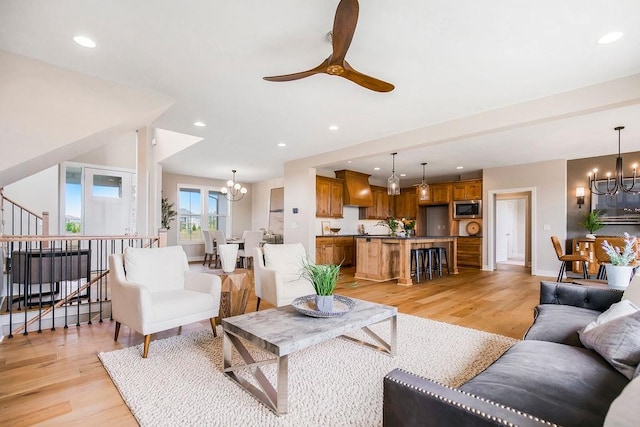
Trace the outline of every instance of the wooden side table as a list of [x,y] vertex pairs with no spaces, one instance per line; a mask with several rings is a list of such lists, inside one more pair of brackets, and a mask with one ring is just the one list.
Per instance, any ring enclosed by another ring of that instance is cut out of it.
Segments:
[[220,277],[222,282],[219,316],[216,319],[219,325],[221,320],[223,318],[244,314],[249,296],[252,286],[252,282],[250,274],[250,270],[237,268],[232,273],[226,273],[220,269],[210,271]]

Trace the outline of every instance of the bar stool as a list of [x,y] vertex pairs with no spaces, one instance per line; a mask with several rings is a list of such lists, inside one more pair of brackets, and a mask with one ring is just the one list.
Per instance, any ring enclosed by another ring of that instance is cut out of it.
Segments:
[[423,265],[424,264],[420,262],[421,260],[421,249],[411,249],[410,252],[410,270],[413,271],[414,269],[414,264],[415,266],[415,271],[416,281],[420,282],[420,271]]
[[420,248],[420,254],[422,259],[423,273],[428,274],[429,280],[432,280],[432,269],[433,271],[432,264],[432,253],[431,248]]
[[447,253],[446,248],[442,247],[432,247],[431,250],[433,256],[435,257],[436,261],[435,267],[437,268],[439,278],[442,277],[443,269],[443,265],[442,261],[444,257],[446,264],[447,272],[448,276],[450,273]]

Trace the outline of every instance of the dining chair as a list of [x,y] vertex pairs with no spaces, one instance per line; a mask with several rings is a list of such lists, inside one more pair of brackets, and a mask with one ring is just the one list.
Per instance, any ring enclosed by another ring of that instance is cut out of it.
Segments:
[[[223,231],[221,230],[216,230],[215,233],[215,245],[216,247],[220,245],[225,245],[227,244],[227,240],[225,235]],[[215,264],[216,268],[221,268],[220,259],[219,257],[216,258],[216,262]]]
[[262,239],[263,235],[262,231],[245,231],[243,234],[243,239],[244,241],[243,248],[239,250],[238,255],[243,262],[243,268],[249,268],[250,263],[253,268],[253,265],[254,248],[260,247],[260,243]]
[[551,236],[551,240],[558,259],[561,261],[561,265],[559,273],[557,278],[557,282],[561,282],[566,270],[566,262],[582,262],[583,274],[583,278],[588,280],[588,269],[587,262],[589,261],[589,257],[587,255],[575,254],[564,254],[559,240],[557,236]]
[[203,262],[203,265],[205,265],[208,258],[209,262],[208,265],[210,268],[211,263],[217,252],[214,246],[213,235],[212,237],[211,231],[207,230],[202,230],[205,246],[205,254]]

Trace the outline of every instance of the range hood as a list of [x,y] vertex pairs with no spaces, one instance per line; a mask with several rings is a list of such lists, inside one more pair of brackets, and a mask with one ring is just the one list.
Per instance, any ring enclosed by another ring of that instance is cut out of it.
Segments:
[[373,199],[368,179],[370,175],[358,172],[347,170],[338,170],[340,171],[335,171],[336,177],[343,180],[344,184],[343,191],[343,205],[347,206],[368,207],[373,206]]

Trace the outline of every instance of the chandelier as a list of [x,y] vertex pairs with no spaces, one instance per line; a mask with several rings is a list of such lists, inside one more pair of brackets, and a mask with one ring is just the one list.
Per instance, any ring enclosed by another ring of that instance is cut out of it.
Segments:
[[633,172],[633,177],[630,186],[625,185],[624,180],[622,158],[620,152],[620,132],[625,126],[619,126],[613,129],[618,131],[618,155],[616,159],[616,164],[615,177],[611,177],[611,173],[607,173],[606,178],[606,190],[602,189],[603,186],[598,187],[597,178],[597,169],[593,169],[593,176],[589,172],[588,177],[589,188],[592,193],[598,195],[613,195],[618,193],[619,191],[636,194],[640,193],[640,189],[634,191],[634,187],[636,182],[636,172],[637,164],[632,164]]
[[423,170],[422,181],[420,185],[418,185],[419,193],[419,201],[428,201],[429,199],[429,187],[425,180],[425,167],[428,163],[421,163]]
[[395,174],[395,157],[398,153],[391,153],[393,158],[392,175],[388,180],[387,187],[387,195],[400,195],[400,182],[399,178]]
[[248,191],[247,188],[236,182],[235,173],[236,175],[236,170],[232,170],[233,176],[231,180],[227,181],[227,187],[222,187],[221,192],[229,201],[233,202],[241,200]]

